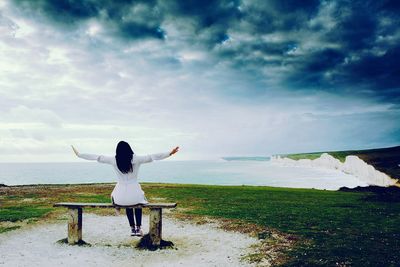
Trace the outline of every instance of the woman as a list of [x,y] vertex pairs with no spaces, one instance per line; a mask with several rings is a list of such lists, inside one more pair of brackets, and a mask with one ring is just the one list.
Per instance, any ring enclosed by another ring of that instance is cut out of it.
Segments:
[[[97,160],[98,162],[112,165],[118,177],[118,181],[111,194],[113,204],[120,206],[127,206],[139,204],[147,204],[148,202],[140,185],[137,179],[138,171],[141,164],[151,162],[154,160],[162,160],[178,152],[179,147],[175,147],[171,152],[168,152],[143,156],[139,156],[134,153],[128,143],[124,141],[120,141],[116,148],[116,153],[115,157],[111,156],[88,154],[79,153],[75,147],[71,146],[76,155],[81,158],[88,160]],[[142,210],[141,208],[135,209],[136,226],[132,208],[126,208],[126,212],[131,228],[131,236],[142,236],[141,224]],[[116,211],[120,211],[118,207]]]

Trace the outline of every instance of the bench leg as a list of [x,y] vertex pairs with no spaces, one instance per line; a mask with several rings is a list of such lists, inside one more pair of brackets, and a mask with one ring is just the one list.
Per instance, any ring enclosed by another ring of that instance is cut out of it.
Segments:
[[151,244],[154,246],[159,246],[161,242],[162,230],[162,209],[160,208],[150,208],[150,214],[149,233]]
[[82,240],[82,208],[68,208],[68,244],[72,244],[70,245],[76,244],[80,241]]

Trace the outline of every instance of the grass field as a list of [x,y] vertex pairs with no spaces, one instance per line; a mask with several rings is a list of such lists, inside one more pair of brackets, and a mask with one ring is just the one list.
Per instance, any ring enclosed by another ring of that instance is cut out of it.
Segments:
[[346,161],[345,160],[346,156],[351,155],[357,156],[367,163],[373,166],[378,170],[387,174],[391,177],[395,179],[400,179],[400,146],[395,146],[397,147],[381,148],[377,149],[361,150],[337,151],[321,152],[303,153],[297,154],[293,154],[281,155],[288,158],[296,160],[303,159],[315,159],[319,157],[324,153],[327,153],[338,159],[342,162]]
[[[398,229],[400,224],[400,203],[380,201],[367,192],[344,192],[317,190],[243,186],[214,186],[159,184],[144,184],[143,188],[149,199],[160,198],[180,203],[174,215],[203,216],[236,220],[273,229],[296,236],[300,239],[294,249],[285,251],[286,257],[285,266],[397,266],[400,261],[400,233]],[[0,219],[8,226],[0,225],[0,232],[20,227],[19,220],[39,220],[39,222],[58,218],[65,213],[64,209],[50,207],[52,203],[60,201],[109,202],[109,195],[113,187],[112,183],[94,185],[0,187],[1,197]],[[103,213],[112,212],[111,210],[92,209],[91,212]]]

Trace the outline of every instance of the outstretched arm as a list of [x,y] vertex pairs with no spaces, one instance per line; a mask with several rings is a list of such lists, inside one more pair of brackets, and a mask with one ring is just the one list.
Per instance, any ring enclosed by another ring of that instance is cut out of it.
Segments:
[[78,151],[75,147],[71,145],[72,148],[77,157],[88,160],[95,160],[101,163],[112,164],[113,159],[114,158],[110,156],[96,155],[95,154],[79,153]]
[[167,158],[171,156],[179,151],[179,147],[175,147],[174,149],[169,152],[159,153],[155,154],[151,154],[144,156],[136,156],[136,158],[137,162],[142,163],[147,163],[151,162],[155,160],[161,160]]

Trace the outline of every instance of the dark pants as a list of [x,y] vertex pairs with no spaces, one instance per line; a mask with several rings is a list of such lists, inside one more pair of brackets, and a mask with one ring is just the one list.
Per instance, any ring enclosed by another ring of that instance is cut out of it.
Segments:
[[[133,208],[126,208],[126,214],[129,221],[129,223],[131,227],[135,227],[135,222],[133,214]],[[142,218],[142,209],[140,208],[136,209],[135,210],[136,224],[137,226],[141,226]],[[112,202],[115,206],[114,200],[112,197]]]
[[[126,208],[126,214],[128,218],[130,226],[133,227],[135,226],[135,222],[134,218],[133,213],[133,208]],[[137,208],[135,209],[136,226],[141,226],[142,218],[142,208]]]

